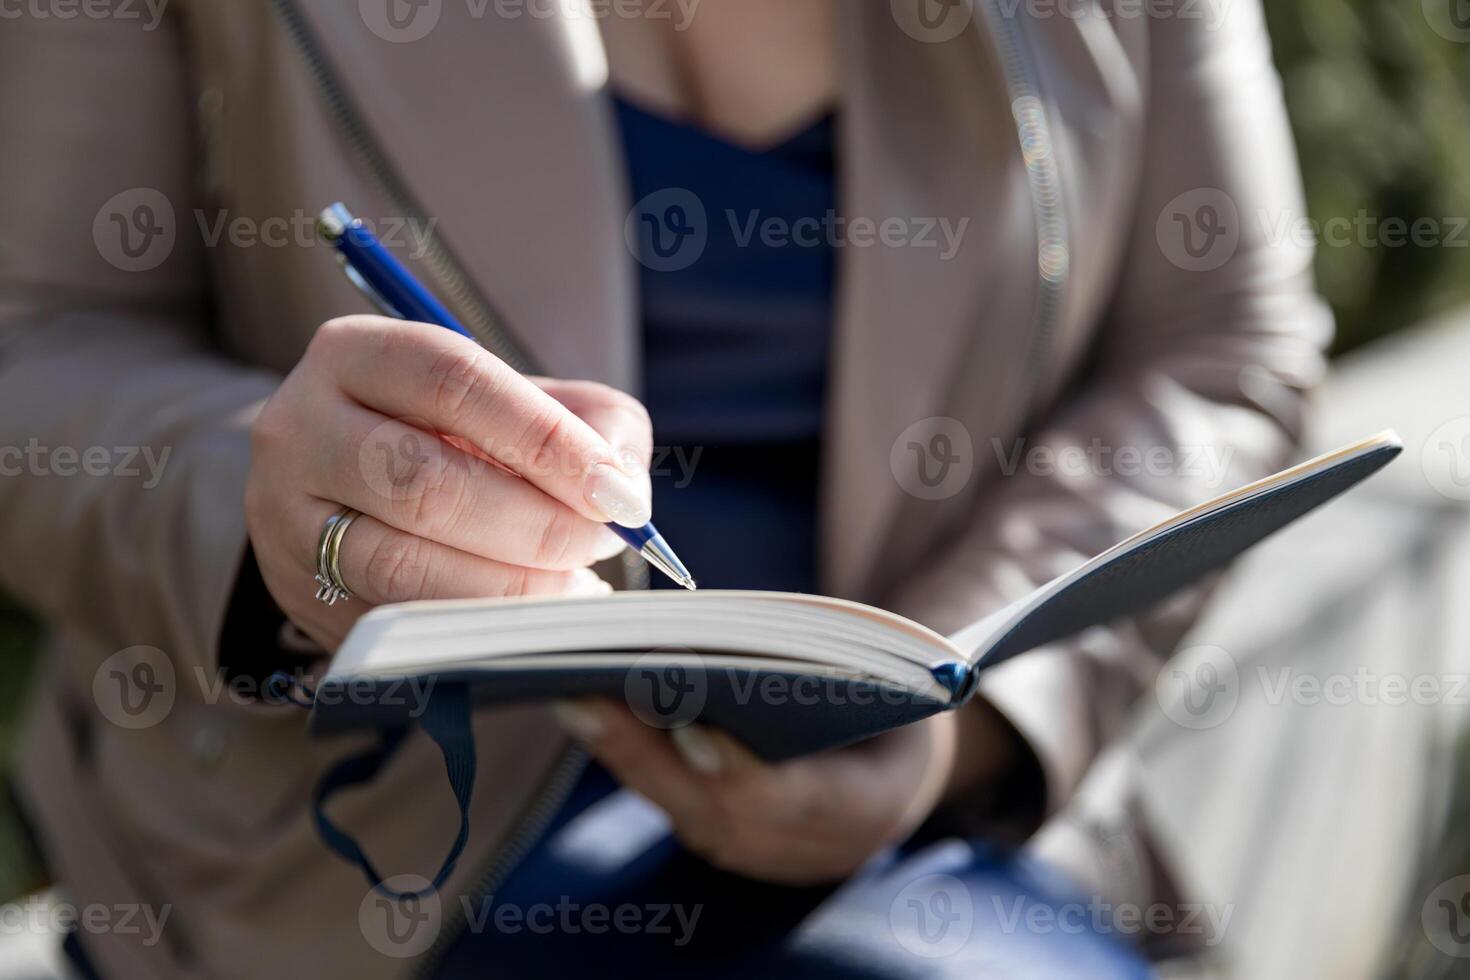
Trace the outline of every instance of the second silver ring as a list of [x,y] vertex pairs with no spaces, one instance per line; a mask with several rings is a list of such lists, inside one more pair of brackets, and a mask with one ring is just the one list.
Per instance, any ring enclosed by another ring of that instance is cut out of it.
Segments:
[[341,543],[348,528],[360,513],[352,508],[344,507],[328,517],[318,541],[316,582],[318,586],[315,598],[330,606],[341,600],[349,600],[353,595],[342,579],[340,565]]

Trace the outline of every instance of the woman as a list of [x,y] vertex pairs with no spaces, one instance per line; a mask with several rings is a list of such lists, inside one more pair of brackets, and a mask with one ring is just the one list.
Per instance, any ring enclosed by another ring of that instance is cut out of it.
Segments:
[[[595,592],[624,579],[605,520],[636,524],[650,513],[704,584],[807,589],[872,602],[951,631],[1184,503],[1273,468],[1288,455],[1329,328],[1308,281],[1309,251],[1267,240],[1263,217],[1300,210],[1291,144],[1257,6],[1131,10],[776,0],[606,7],[377,2],[344,5],[173,3],[157,18],[126,4],[67,19],[28,14],[0,33],[4,315],[3,442],[165,457],[153,481],[111,465],[68,476],[58,462],[3,481],[5,586],[54,621],[56,648],[35,711],[23,792],[53,872],[75,902],[165,902],[174,912],[157,944],[118,932],[82,935],[78,955],[101,975],[401,975],[424,933],[372,935],[373,893],[316,837],[310,788],[359,743],[307,740],[297,713],[233,693],[275,670],[320,662],[368,607],[418,597]],[[972,708],[838,752],[769,767],[714,731],[645,729],[620,705],[590,702],[485,712],[475,722],[480,766],[469,847],[437,898],[426,975],[450,975],[524,952],[504,932],[463,927],[478,897],[503,888],[522,906],[574,889],[564,852],[547,843],[607,802],[614,781],[655,803],[676,835],[636,886],[758,916],[760,929],[706,924],[705,966],[782,943],[832,886],[918,830],[1021,839],[1062,804],[1182,630],[1192,602],[995,670]],[[457,824],[433,747],[412,735],[372,782],[332,804],[384,873],[431,874]],[[432,327],[376,318],[302,229],[318,207],[344,199],[473,325],[492,353]],[[329,607],[313,598],[316,537],[342,506],[362,512],[344,539],[342,576],[355,598]],[[1094,452],[1084,470],[1027,464],[1098,448],[1226,458],[1228,474],[1124,466]],[[1044,893],[1022,874],[972,855],[947,872],[975,898]],[[1033,967],[1066,943],[983,943]],[[473,453],[510,449],[523,479],[474,467]],[[598,760],[585,774],[557,720]],[[901,969],[961,963],[909,953]],[[875,946],[903,946],[896,924]]]

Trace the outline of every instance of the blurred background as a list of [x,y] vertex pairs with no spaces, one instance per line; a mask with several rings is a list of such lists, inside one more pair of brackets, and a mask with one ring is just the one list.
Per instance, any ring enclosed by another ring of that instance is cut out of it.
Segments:
[[[1470,504],[1428,476],[1429,435],[1470,414],[1470,53],[1470,0],[1265,0],[1303,167],[1311,220],[1324,225],[1335,217],[1368,229],[1318,242],[1318,286],[1337,314],[1337,370],[1324,393],[1322,446],[1348,441],[1389,425],[1399,426],[1408,450],[1389,481],[1314,518],[1289,549],[1273,548],[1250,559],[1250,576],[1237,576],[1193,637],[1203,644],[1227,635],[1234,660],[1332,655],[1358,665],[1374,645],[1382,671],[1470,671],[1468,632],[1453,629],[1466,593],[1448,583],[1470,584],[1458,571],[1470,563]],[[1322,713],[1278,711],[1263,725],[1244,696],[1231,721],[1185,737],[1151,704],[1141,706],[1138,737],[1126,750],[1144,802],[1200,845],[1190,884],[1240,905],[1232,963],[1220,967],[1217,956],[1181,956],[1168,971],[1182,975],[1295,976],[1470,977],[1470,937],[1450,956],[1427,923],[1437,886],[1470,871],[1470,746],[1465,710],[1399,711],[1390,725],[1342,711],[1325,722]],[[38,627],[24,611],[0,596],[0,760],[10,765],[15,725],[36,668]],[[1300,840],[1285,832],[1276,854],[1244,864],[1227,827],[1201,843],[1199,828],[1237,792],[1250,792],[1256,809],[1295,819]],[[23,894],[43,881],[9,796],[0,798],[0,900]],[[1353,778],[1276,796],[1252,782],[1267,759],[1277,785],[1303,785],[1302,771],[1291,772],[1288,739],[1304,768],[1323,763],[1306,748],[1331,743],[1331,758],[1349,763]],[[1256,614],[1272,568],[1286,576],[1296,609],[1288,616],[1273,612],[1242,637],[1241,612]],[[1371,229],[1391,219],[1433,222],[1435,240],[1390,245]],[[1182,800],[1178,787],[1206,759],[1212,788]],[[1354,891],[1347,904],[1323,874],[1333,862],[1356,873],[1336,885]],[[1342,931],[1351,929],[1359,943],[1324,959],[1323,949],[1342,945]],[[1267,921],[1285,916],[1293,933],[1272,937]],[[1330,566],[1362,568],[1356,581],[1333,575]],[[1364,547],[1346,554],[1332,550],[1347,537]],[[1274,942],[1297,943],[1295,958],[1273,948]],[[1257,962],[1239,944],[1272,952]],[[1175,787],[1171,798],[1149,799],[1164,785]],[[1470,466],[1469,431],[1459,444]]]

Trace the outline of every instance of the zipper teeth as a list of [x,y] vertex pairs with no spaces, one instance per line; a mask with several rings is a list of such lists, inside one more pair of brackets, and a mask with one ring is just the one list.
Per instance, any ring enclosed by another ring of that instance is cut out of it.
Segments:
[[[489,895],[514,870],[533,848],[572,791],[588,764],[588,756],[582,748],[574,746],[568,750],[536,795],[535,800],[519,819],[515,833],[497,852],[473,887],[465,894],[477,897]],[[416,980],[428,980],[449,948],[462,934],[467,924],[465,904],[461,902],[455,908],[453,917],[446,920],[428,950],[424,952],[411,976]]]
[[1020,35],[1021,28],[996,5],[996,0],[984,3],[986,19],[1000,55],[1032,199],[1037,238],[1038,299],[1027,365],[1033,375],[1040,373],[1047,360],[1061,312],[1069,270],[1069,229],[1060,187],[1054,147],[1045,108]]
[[288,35],[303,57],[327,104],[328,109],[354,151],[366,163],[370,175],[404,218],[410,220],[424,250],[424,259],[436,283],[463,315],[469,327],[481,344],[521,373],[538,373],[532,359],[514,342],[487,300],[470,282],[457,261],[440,239],[433,235],[429,223],[392,165],[376,145],[316,44],[315,40],[292,0],[273,0],[273,5]]

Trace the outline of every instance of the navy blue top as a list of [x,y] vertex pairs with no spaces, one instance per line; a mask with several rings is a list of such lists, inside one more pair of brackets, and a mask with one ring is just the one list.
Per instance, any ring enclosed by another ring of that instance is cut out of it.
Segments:
[[[831,317],[834,254],[823,230],[834,206],[833,125],[829,118],[767,152],[748,151],[618,102],[633,193],[644,319],[647,401],[659,445],[671,448],[654,464],[655,518],[703,586],[813,590],[815,574],[817,470]],[[979,908],[1040,894],[1013,863],[980,851],[957,866],[937,865],[931,851],[886,862],[877,880],[843,889],[852,908],[834,910],[836,927],[826,939],[796,929],[833,889],[772,886],[717,870],[678,846],[663,820],[593,763],[535,847],[486,901],[541,918],[543,928],[466,930],[449,946],[435,980],[612,971],[612,975],[741,977],[755,974],[877,980],[930,974],[936,961],[903,953],[888,929],[851,932],[850,922],[887,920],[900,905],[891,892],[912,879],[952,870]],[[965,960],[952,956],[945,964],[973,974],[1000,963],[1003,972],[1046,972],[1046,965],[1086,961],[1095,976],[1134,978],[1146,973],[1137,960],[1093,936],[1034,935],[980,922]],[[651,910],[647,928],[611,928],[607,916],[583,929],[578,910]],[[680,936],[670,923],[654,924],[652,909],[698,912],[698,928]],[[566,908],[573,925],[546,931],[544,921]],[[775,234],[783,227],[799,231],[803,245]]]
[[[655,522],[703,587],[815,591],[817,481],[832,314],[834,251],[827,234],[835,209],[834,123],[830,115],[771,149],[751,151],[694,128],[653,115],[619,99],[617,105],[635,214],[645,361],[644,400],[651,414],[658,451],[653,465]],[[674,587],[656,574],[655,587]]]
[[[703,587],[815,591],[818,464],[831,318],[834,254],[825,234],[835,204],[832,121],[829,117],[765,152],[750,151],[617,100],[634,211],[642,307],[645,363],[645,398],[659,448],[652,465],[655,522]],[[597,811],[611,809],[609,826],[595,836],[606,841],[637,840],[637,821],[621,815],[612,778],[593,762],[546,833],[497,891],[497,901],[530,908],[553,894],[581,901],[612,899],[625,903],[648,890],[668,904],[671,888],[702,905],[722,898],[738,911],[701,933],[716,963],[755,943],[753,907],[767,912],[778,935],[797,921],[831,889],[772,889],[709,869],[660,830],[661,842],[624,863],[596,860],[585,867],[556,842]],[[487,958],[516,975],[539,973],[544,944],[508,941],[511,937],[465,934],[449,950],[435,977],[482,976]],[[604,935],[587,962],[601,966],[614,961],[631,974],[648,951],[622,948]],[[569,966],[563,937],[557,936],[556,956]],[[678,587],[654,573],[654,587]]]

